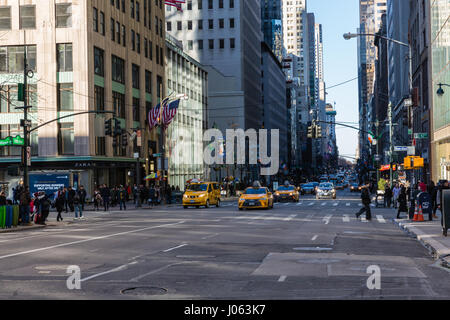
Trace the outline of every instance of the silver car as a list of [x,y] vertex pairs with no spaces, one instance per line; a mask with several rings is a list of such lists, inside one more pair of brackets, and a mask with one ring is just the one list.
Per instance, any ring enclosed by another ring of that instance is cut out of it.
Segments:
[[326,198],[335,199],[336,199],[336,189],[335,189],[333,184],[329,182],[324,182],[326,183],[320,183],[316,191],[316,199]]

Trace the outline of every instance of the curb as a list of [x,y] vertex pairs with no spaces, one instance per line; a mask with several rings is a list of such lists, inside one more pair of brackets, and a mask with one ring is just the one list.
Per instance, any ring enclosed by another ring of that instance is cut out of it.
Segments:
[[47,225],[35,225],[31,226],[27,226],[15,227],[7,229],[0,229],[0,233],[5,233],[20,232],[29,230],[40,229],[47,227]]
[[429,235],[422,231],[417,227],[408,225],[408,224],[412,223],[409,219],[408,222],[399,220],[397,219],[393,219],[393,222],[402,230],[409,235],[416,239],[426,248],[427,248],[433,257],[433,258],[441,260],[443,266],[450,269],[450,249],[442,244],[438,241],[429,237]]

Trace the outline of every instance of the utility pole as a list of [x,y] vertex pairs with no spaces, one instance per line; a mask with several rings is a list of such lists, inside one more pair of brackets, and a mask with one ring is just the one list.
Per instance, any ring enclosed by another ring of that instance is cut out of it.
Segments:
[[[379,138],[379,120],[377,119],[375,124],[376,126],[376,147],[377,161],[375,161],[379,164],[380,161],[379,148],[380,143]],[[378,168],[378,166],[376,166],[377,172],[377,184],[380,179],[380,172]]]
[[389,102],[388,107],[389,128],[389,136],[390,149],[389,153],[390,159],[390,186],[392,189],[393,183],[393,144],[392,140],[393,136],[392,114],[392,104],[393,103]]
[[31,107],[27,105],[28,100],[27,93],[28,64],[27,63],[27,49],[25,44],[24,47],[24,72],[23,95],[23,103],[24,117],[23,126],[24,142],[22,159],[23,165],[23,184],[25,190],[29,185],[29,175],[28,160],[29,162],[28,155],[28,148],[30,144],[29,142],[28,113],[28,108]]

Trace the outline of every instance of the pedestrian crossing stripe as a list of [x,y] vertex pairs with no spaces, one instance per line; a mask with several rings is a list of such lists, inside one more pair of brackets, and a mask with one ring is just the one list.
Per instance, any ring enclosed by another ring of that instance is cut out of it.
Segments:
[[350,217],[348,215],[344,215],[343,218],[343,222],[350,222]]
[[380,223],[386,223],[386,222],[383,216],[381,215],[376,215],[377,219]]
[[350,203],[346,203],[346,206],[350,206],[351,204]]

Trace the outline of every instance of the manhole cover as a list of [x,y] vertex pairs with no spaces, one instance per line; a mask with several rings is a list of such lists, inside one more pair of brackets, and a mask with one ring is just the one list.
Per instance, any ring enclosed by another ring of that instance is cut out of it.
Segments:
[[293,250],[306,251],[327,251],[332,250],[332,248],[318,247],[296,247],[298,248],[293,248]]
[[121,294],[130,295],[163,295],[167,293],[167,289],[159,287],[154,287],[148,286],[150,287],[137,287],[129,288],[121,290]]

